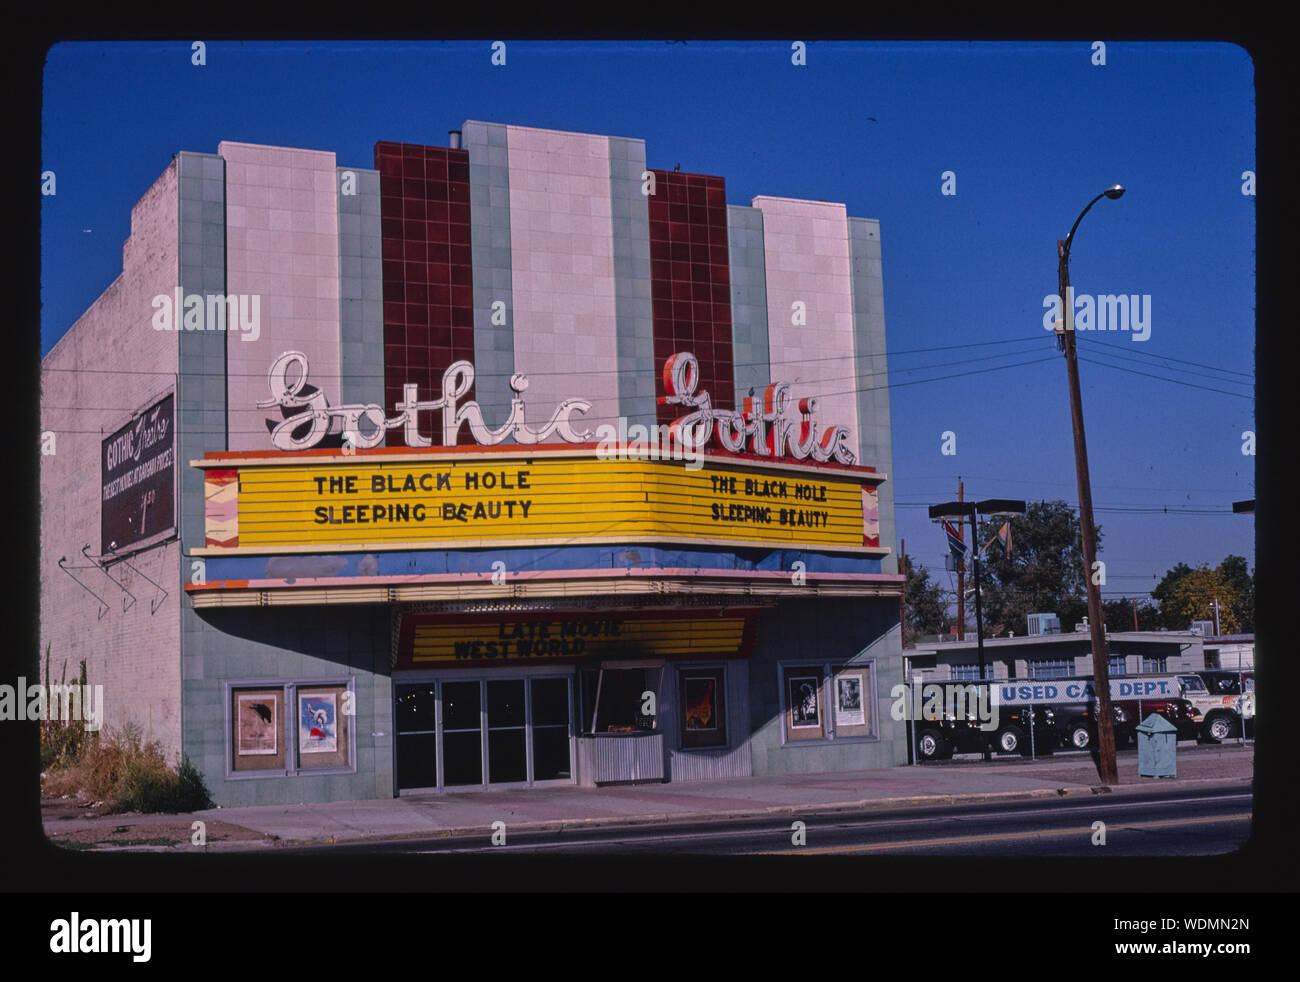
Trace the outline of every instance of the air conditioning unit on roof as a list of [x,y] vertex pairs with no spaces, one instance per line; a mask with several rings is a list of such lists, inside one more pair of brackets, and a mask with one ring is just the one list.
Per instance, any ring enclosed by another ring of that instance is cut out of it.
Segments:
[[1027,616],[1028,628],[1027,633],[1031,636],[1060,633],[1060,623],[1058,615],[1054,613],[1034,613]]

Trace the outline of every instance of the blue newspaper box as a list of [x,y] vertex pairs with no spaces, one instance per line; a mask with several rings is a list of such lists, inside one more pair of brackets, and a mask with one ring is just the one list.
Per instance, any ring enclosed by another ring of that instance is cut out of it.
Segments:
[[1153,713],[1137,726],[1138,776],[1176,777],[1176,750],[1177,732],[1176,727],[1161,715]]

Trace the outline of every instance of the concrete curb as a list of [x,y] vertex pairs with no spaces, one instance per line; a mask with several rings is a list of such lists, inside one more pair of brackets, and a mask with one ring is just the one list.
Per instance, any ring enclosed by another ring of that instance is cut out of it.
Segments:
[[[1139,796],[1192,785],[1251,786],[1254,778],[1176,778],[1170,781],[1139,785],[1097,786],[1078,785],[997,792],[925,794],[835,802],[774,805],[743,809],[575,818],[509,823],[512,832],[540,832],[591,829],[641,828],[658,825],[705,824],[770,817],[882,811],[911,807],[974,804],[1003,801],[1073,797],[1103,794]],[[465,825],[391,833],[343,835],[303,839],[278,837],[226,819],[221,820],[259,834],[257,838],[214,842],[199,848],[182,842],[174,846],[99,846],[86,852],[157,852],[187,854],[248,851],[285,848],[304,848],[412,840],[479,837],[492,834],[491,825]],[[164,818],[174,823],[186,817],[171,814]]]
[[[511,823],[508,827],[510,831],[537,832],[608,828],[641,828],[646,826],[720,822],[788,815],[871,811],[930,805],[946,805],[1091,795],[1116,792],[1138,796],[1179,786],[1168,784],[1111,788],[1088,786],[1033,789],[999,792],[918,795],[853,801],[771,806],[741,810],[610,816]],[[454,826],[414,832],[319,839],[283,839],[276,842],[277,846],[296,848],[423,839],[463,838],[492,834],[490,825]],[[1230,778],[1184,779],[1180,785],[1249,785],[1252,779]]]

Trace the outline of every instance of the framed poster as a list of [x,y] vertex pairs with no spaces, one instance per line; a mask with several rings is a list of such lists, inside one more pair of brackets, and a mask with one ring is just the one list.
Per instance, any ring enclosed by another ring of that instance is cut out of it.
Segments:
[[864,675],[857,673],[843,673],[835,677],[835,719],[836,727],[851,726],[862,726],[866,724],[866,715],[864,705]]
[[237,696],[237,752],[238,756],[259,755],[275,755],[278,750],[277,701],[274,693],[266,694],[241,694]]
[[681,735],[683,748],[725,746],[727,742],[725,719],[725,674],[722,668],[704,670],[698,669],[682,670],[680,702],[682,709],[682,726]]
[[283,733],[285,722],[283,685],[263,685],[231,688],[229,708],[230,731],[228,737],[230,752],[230,768],[232,772],[259,771],[281,771],[285,769],[288,748]]
[[298,692],[299,753],[305,754],[337,752],[337,700],[334,692]]
[[781,689],[784,740],[818,740],[826,738],[826,722],[821,705],[825,671],[825,665],[795,665],[781,666],[783,682]]
[[820,678],[815,675],[793,675],[787,678],[791,724],[792,728],[820,728],[819,698]]
[[353,694],[346,683],[317,683],[313,684],[304,683],[294,687],[293,696],[297,717],[297,768],[301,771],[330,768],[345,768],[351,766],[350,745],[351,714],[354,710]]

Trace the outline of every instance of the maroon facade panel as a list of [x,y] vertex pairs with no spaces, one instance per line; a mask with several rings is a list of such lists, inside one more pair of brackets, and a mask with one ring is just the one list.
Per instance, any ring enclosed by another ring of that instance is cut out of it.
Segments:
[[[723,177],[654,170],[655,194],[648,197],[655,365],[660,368],[675,351],[690,351],[698,358],[700,372],[699,391],[708,391],[714,406],[732,409],[735,405],[725,185]],[[657,423],[667,424],[680,415],[680,407],[658,405]],[[656,396],[665,396],[661,372],[656,371]]]
[[[385,407],[390,413],[403,396],[403,383],[417,383],[420,399],[440,398],[443,371],[456,360],[474,360],[469,174],[468,150],[379,141],[374,146],[375,167],[380,174],[384,327]],[[401,430],[390,430],[385,443],[390,446],[405,445]],[[460,435],[461,442],[473,442],[466,428]],[[462,402],[476,397],[472,386]]]

